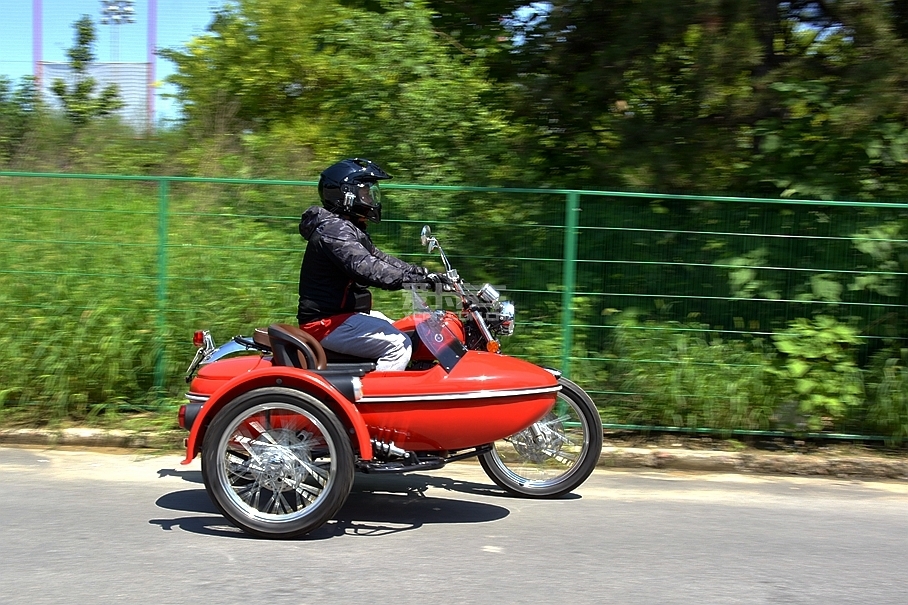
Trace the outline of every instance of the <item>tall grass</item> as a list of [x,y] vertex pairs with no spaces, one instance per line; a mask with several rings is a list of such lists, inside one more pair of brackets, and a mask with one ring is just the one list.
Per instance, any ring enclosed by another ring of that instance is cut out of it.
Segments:
[[773,393],[769,369],[773,353],[762,349],[760,342],[724,341],[716,337],[709,339],[693,325],[639,323],[632,317],[616,325],[614,351],[617,358],[613,365],[619,392],[637,394],[614,397],[604,412],[610,422],[683,427],[708,427],[718,429],[775,429],[773,416],[778,403]]
[[[294,237],[296,219],[243,214],[217,203],[217,196],[201,187],[183,186],[173,188],[166,241],[160,239],[157,190],[154,185],[92,181],[17,179],[0,185],[0,204],[7,219],[0,224],[0,363],[0,406],[16,408],[37,423],[62,418],[87,419],[111,409],[146,408],[161,402],[154,384],[158,355],[163,352],[164,399],[181,397],[181,373],[192,354],[191,333],[201,327],[212,327],[220,341],[263,323],[290,320],[295,313],[295,286],[300,250],[299,236]],[[163,283],[158,279],[162,260],[167,278]]]

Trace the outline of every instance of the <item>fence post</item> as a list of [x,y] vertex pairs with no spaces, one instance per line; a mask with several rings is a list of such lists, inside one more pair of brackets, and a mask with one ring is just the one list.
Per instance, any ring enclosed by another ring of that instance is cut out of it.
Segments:
[[568,192],[566,199],[564,249],[563,258],[563,282],[561,324],[562,337],[561,370],[565,376],[569,376],[570,368],[570,357],[573,341],[573,302],[576,272],[578,225],[579,225],[579,194],[575,192]]
[[165,177],[158,180],[159,199],[158,250],[158,278],[156,318],[157,328],[157,335],[154,385],[156,402],[160,402],[164,395],[165,367],[165,340],[166,320],[165,315],[167,292],[167,259],[169,182]]

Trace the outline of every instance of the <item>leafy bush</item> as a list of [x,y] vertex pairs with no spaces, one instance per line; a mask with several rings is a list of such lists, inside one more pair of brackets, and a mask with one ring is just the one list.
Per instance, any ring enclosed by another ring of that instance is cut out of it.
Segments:
[[811,430],[828,428],[846,415],[849,407],[861,404],[864,400],[863,377],[854,359],[854,347],[861,344],[856,328],[841,323],[833,317],[821,315],[813,319],[799,318],[791,322],[786,332],[773,334],[773,339],[776,347],[782,355],[778,357],[771,371],[777,377],[776,390],[783,404],[796,404],[797,413]]

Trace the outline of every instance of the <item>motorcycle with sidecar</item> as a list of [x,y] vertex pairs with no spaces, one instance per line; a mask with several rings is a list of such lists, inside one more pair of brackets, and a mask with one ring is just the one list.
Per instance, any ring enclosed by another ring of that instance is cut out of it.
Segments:
[[[187,372],[188,402],[179,409],[179,424],[189,431],[184,465],[200,455],[204,485],[212,501],[230,522],[251,535],[268,538],[292,538],[313,531],[331,519],[346,501],[356,473],[395,473],[438,469],[451,462],[475,457],[491,480],[511,495],[552,499],[572,491],[583,483],[598,463],[602,446],[602,423],[592,399],[577,385],[554,370],[501,354],[499,337],[514,332],[515,309],[488,283],[476,289],[464,282],[427,226],[420,237],[429,252],[438,251],[450,283],[447,293],[413,290],[414,312],[393,324],[410,335],[414,351],[406,371],[376,372],[374,360],[337,355],[323,349],[318,340],[294,325],[274,324],[216,347],[209,331],[195,332],[196,354]],[[457,311],[429,308],[426,298],[457,298]]]

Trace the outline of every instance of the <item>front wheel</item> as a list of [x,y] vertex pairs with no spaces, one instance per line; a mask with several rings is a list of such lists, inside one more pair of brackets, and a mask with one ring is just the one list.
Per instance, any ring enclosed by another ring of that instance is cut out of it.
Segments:
[[585,481],[597,464],[601,453],[603,432],[601,420],[594,403],[580,387],[565,378],[560,378],[561,391],[553,408],[548,414],[526,429],[493,444],[492,450],[479,456],[479,461],[486,474],[498,485],[510,493],[525,497],[554,498],[572,491]]
[[249,534],[267,538],[293,538],[310,532],[331,519],[344,503],[353,484],[354,459],[351,445],[340,422],[331,410],[310,395],[287,388],[272,387],[253,390],[238,397],[218,413],[206,431],[202,450],[202,471],[205,487],[216,506],[232,523]]

